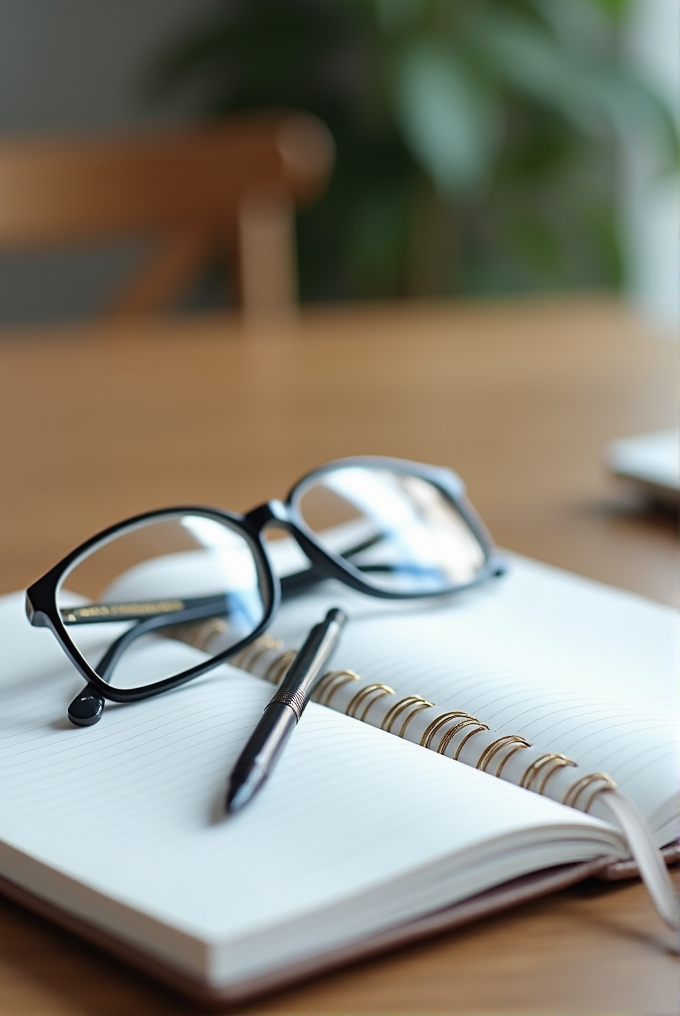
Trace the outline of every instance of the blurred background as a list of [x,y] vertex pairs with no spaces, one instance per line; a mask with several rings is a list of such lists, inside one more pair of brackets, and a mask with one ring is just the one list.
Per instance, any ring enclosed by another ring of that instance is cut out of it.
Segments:
[[[206,122],[246,109],[291,107],[316,113],[328,126],[336,143],[336,168],[322,197],[297,217],[300,295],[303,302],[442,296],[481,297],[572,290],[625,290],[661,326],[672,331],[678,320],[677,251],[678,215],[675,109],[679,85],[676,0],[246,0],[120,0],[115,5],[77,0],[0,0],[0,137],[86,134]],[[97,311],[115,280],[131,270],[148,248],[141,239],[63,251],[7,252],[0,254],[0,322],[73,317]],[[225,304],[222,265],[215,259],[178,305],[179,309],[215,308]]]

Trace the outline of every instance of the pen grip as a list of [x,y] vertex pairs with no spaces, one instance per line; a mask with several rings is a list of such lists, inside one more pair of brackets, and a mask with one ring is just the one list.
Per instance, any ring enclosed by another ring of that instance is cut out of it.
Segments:
[[338,636],[345,621],[345,616],[339,609],[335,608],[328,613],[324,621],[313,628],[287,672],[281,684],[273,696],[270,704],[277,703],[289,707],[299,719],[307,703],[337,642]]
[[275,704],[285,706],[293,711],[297,721],[300,717],[303,710],[308,700],[309,694],[307,689],[296,688],[298,689],[288,691],[281,689],[275,693],[271,700],[270,705]]

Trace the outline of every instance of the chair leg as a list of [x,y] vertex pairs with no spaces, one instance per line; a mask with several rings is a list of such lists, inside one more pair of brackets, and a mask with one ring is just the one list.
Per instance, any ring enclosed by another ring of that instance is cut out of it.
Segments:
[[239,285],[242,310],[245,320],[254,320],[291,317],[297,305],[297,279],[293,205],[289,196],[279,188],[261,187],[250,190],[240,202],[237,217],[237,249]]
[[169,306],[180,297],[205,264],[214,245],[214,237],[205,227],[194,229],[187,228],[168,237],[161,248],[115,299],[108,310],[108,315],[112,317],[151,312]]

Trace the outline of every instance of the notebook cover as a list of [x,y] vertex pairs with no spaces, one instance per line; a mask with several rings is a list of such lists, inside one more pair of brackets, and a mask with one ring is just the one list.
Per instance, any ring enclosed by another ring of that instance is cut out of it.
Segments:
[[0,892],[8,898],[130,964],[156,979],[201,1003],[235,1003],[291,984],[356,960],[367,958],[414,941],[443,932],[492,915],[522,903],[565,888],[589,877],[603,873],[612,863],[606,858],[598,858],[591,861],[562,865],[518,878],[459,903],[295,964],[287,966],[256,978],[248,978],[217,987],[190,977],[153,957],[140,954],[138,949],[91,924],[72,915],[0,876]]
[[[613,881],[636,878],[640,876],[637,866],[631,858],[628,859],[611,861],[597,876],[608,881]],[[667,866],[669,867],[680,862],[680,839],[660,849]]]

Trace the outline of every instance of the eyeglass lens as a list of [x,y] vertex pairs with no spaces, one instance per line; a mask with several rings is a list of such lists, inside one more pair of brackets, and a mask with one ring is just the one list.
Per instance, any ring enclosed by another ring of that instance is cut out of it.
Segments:
[[[57,595],[57,607],[75,645],[93,670],[113,688],[140,688],[178,674],[178,654],[167,638],[192,641],[185,625],[210,624],[219,636],[219,651],[225,651],[253,633],[265,617],[267,606],[266,588],[251,544],[239,530],[225,522],[205,515],[179,512],[158,519],[134,524],[93,548],[73,564],[63,577]],[[188,661],[182,670],[194,664]]]
[[349,561],[361,571],[365,582],[377,589],[405,595],[440,592],[473,581],[485,563],[485,551],[451,498],[438,486],[421,476],[384,468],[372,468],[348,463],[318,474],[297,489],[296,507],[321,544]]

